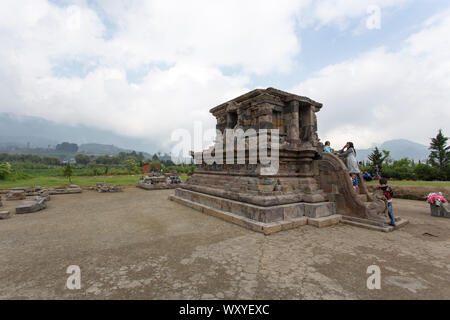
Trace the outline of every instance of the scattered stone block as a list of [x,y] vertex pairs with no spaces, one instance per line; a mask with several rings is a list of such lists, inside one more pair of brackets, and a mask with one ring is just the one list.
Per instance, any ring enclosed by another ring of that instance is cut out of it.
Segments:
[[37,196],[34,200],[28,201],[23,201],[16,209],[16,214],[23,214],[36,212],[42,210],[46,208],[46,198],[44,198]]
[[96,190],[101,193],[108,192],[121,192],[124,190],[119,186],[113,185],[109,186],[105,184],[107,183],[101,182],[100,182],[96,184]]
[[67,188],[62,189],[58,189],[50,190],[49,193],[50,195],[61,194],[69,194],[82,193],[82,189],[79,186],[75,185],[71,185]]
[[2,220],[7,219],[11,217],[11,215],[10,211],[0,211],[0,220]]
[[431,216],[438,217],[450,218],[450,211],[447,206],[442,205],[438,206],[433,203],[430,204]]
[[37,192],[38,196],[46,199],[46,201],[50,201],[50,195],[48,190],[46,189],[42,189]]
[[172,189],[177,188],[181,182],[180,178],[176,175],[172,174],[166,174],[168,175],[150,176],[142,177],[136,186],[143,189],[149,190]]
[[12,190],[6,194],[6,200],[10,201],[15,200],[22,200],[26,199],[25,191],[21,190]]

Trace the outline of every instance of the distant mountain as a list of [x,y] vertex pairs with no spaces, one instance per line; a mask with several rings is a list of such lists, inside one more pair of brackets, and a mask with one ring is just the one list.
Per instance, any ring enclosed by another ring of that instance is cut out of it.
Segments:
[[[403,158],[408,158],[417,161],[424,161],[428,158],[429,152],[428,147],[424,145],[417,143],[404,139],[399,139],[395,140],[390,140],[385,142],[380,145],[377,145],[380,151],[382,150],[386,150],[390,151],[390,157],[394,160],[399,160]],[[374,151],[375,146],[369,149],[357,149],[357,155],[358,161],[367,161],[369,155]]]
[[132,138],[119,135],[111,131],[97,129],[85,126],[72,126],[60,124],[36,117],[22,116],[18,116],[6,113],[0,113],[0,147],[13,146],[18,146],[28,148],[53,148],[59,143],[66,141],[80,145],[97,144],[113,145],[126,150],[144,151],[152,154],[159,151],[157,142],[148,139]]
[[[121,152],[129,153],[133,151],[134,150],[124,149],[120,148],[113,145],[109,145],[94,143],[90,143],[88,144],[82,144],[79,146],[78,153],[83,153],[95,155],[116,155],[120,153]],[[148,153],[144,152],[143,151],[143,155],[148,159],[151,159],[152,155]]]
[[[150,158],[150,155],[158,151],[158,144],[154,141],[144,139],[125,137],[106,130],[101,130],[85,126],[72,126],[60,124],[36,117],[20,116],[4,113],[0,113],[0,149],[10,149],[11,146],[17,146],[28,149],[35,148],[53,148],[58,144],[65,141],[78,144],[80,147],[78,151],[93,154],[108,154],[115,155],[121,152],[130,152],[133,150],[145,152],[145,157]],[[421,160],[427,160],[429,151],[427,146],[403,139],[387,141],[378,146],[380,150],[384,149],[390,151],[390,155],[392,159],[397,160],[407,157],[416,161]],[[367,160],[368,155],[373,151],[374,147],[367,149],[357,149],[357,157],[359,161]]]

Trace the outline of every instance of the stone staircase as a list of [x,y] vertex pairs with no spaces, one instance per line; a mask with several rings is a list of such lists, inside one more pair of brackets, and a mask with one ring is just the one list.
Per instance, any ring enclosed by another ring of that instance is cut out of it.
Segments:
[[391,232],[400,228],[407,224],[408,222],[407,220],[400,218],[396,218],[396,228],[390,225],[379,221],[377,221],[349,216],[342,216],[341,223],[357,227],[359,227],[371,230],[385,232]]
[[320,173],[318,179],[321,188],[329,195],[329,199],[336,202],[336,213],[342,216],[341,223],[377,231],[390,232],[402,227],[408,223],[406,219],[396,218],[396,227],[389,225],[389,220],[384,203],[376,199],[368,190],[360,174],[359,194],[356,194],[350,180],[347,168],[343,161],[335,155],[330,153],[324,153],[321,160],[317,161]]

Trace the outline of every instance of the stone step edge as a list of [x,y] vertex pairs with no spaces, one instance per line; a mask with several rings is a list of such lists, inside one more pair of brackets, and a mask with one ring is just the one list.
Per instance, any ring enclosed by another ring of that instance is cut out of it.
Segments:
[[390,226],[381,221],[375,221],[373,220],[356,217],[344,215],[343,214],[342,219],[346,221],[351,221],[360,223],[374,226],[384,228],[382,227],[387,227]]
[[[224,200],[228,201],[232,203],[240,204],[244,204],[251,207],[261,209],[268,209],[282,207],[288,207],[295,206],[300,204],[315,205],[322,205],[332,203],[329,201],[317,202],[313,203],[303,202],[298,202],[268,206],[263,206],[236,200],[231,199],[227,198],[223,198],[218,196],[191,190],[182,188],[177,189],[181,192],[184,192],[196,194],[200,195],[204,197],[209,197],[215,199]],[[221,210],[219,209],[214,209],[217,210]]]
[[353,226],[367,229],[375,231],[388,232],[392,232],[394,229],[394,227],[390,226],[386,227],[382,227],[370,224],[363,223],[350,220],[342,219],[341,223]]
[[298,218],[270,223],[264,223],[253,220],[228,212],[217,209],[201,204],[195,203],[189,200],[178,197],[174,195],[170,195],[169,200],[179,203],[201,212],[240,226],[267,235],[278,232],[297,228],[308,224],[320,228],[330,226],[339,223],[341,219],[341,215],[333,215],[321,218],[309,218],[305,216]]
[[343,215],[341,223],[356,226],[372,230],[386,232],[391,232],[399,229],[403,227],[409,223],[409,221],[400,217],[396,219],[396,225],[395,227],[381,223],[383,222],[372,221],[368,219],[364,219],[356,217],[349,216]]

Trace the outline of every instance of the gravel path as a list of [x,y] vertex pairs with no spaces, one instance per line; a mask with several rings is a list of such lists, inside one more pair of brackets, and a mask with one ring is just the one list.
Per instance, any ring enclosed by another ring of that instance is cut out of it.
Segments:
[[[394,213],[410,220],[410,224],[401,230],[388,234],[342,225],[321,229],[308,226],[267,236],[253,232],[206,215],[167,200],[173,190],[147,191],[128,187],[125,192],[101,194],[88,190],[81,194],[53,196],[46,210],[28,215],[16,215],[8,220],[0,220],[0,299],[247,299],[450,299],[450,219],[431,217],[426,202],[394,199]],[[71,265],[78,265],[81,270],[81,290],[66,289],[67,268]],[[371,265],[378,265],[381,270],[381,290],[367,290],[367,267]],[[20,201],[3,201],[4,205],[0,210],[13,209]]]

